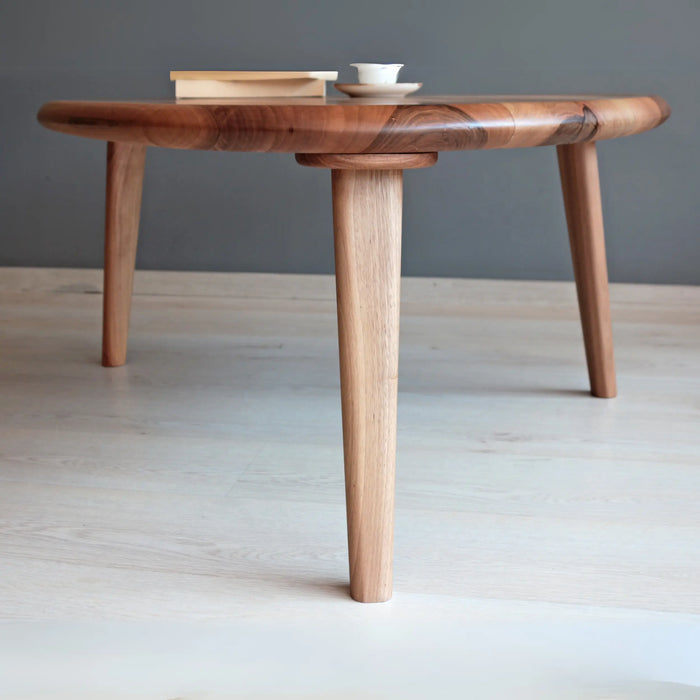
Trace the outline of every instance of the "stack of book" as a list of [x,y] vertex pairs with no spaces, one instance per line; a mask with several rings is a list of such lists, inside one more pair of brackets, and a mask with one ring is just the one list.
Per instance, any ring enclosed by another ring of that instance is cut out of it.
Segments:
[[337,72],[333,71],[171,71],[170,78],[175,84],[175,98],[227,98],[250,97],[309,97],[326,96],[326,81],[333,81],[337,79]]

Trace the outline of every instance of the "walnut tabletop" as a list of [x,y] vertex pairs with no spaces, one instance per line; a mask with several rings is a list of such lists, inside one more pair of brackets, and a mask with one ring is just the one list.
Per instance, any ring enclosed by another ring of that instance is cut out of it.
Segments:
[[45,127],[61,132],[96,139],[182,149],[238,151],[357,154],[362,153],[407,153],[561,145],[607,139],[644,132],[663,123],[671,113],[668,104],[658,96],[606,95],[505,95],[497,96],[423,96],[403,98],[349,98],[345,97],[202,99],[139,101],[60,101],[44,104],[37,117]]
[[[665,100],[654,96],[563,95],[559,96],[447,96],[392,99],[284,98],[191,99],[131,102],[64,101],[45,104],[37,115],[42,125],[60,132],[107,141],[107,164],[103,314],[103,364],[109,368],[126,363],[132,285],[136,256],[145,158],[149,146],[190,149],[295,153],[298,164],[331,170],[340,375],[351,597],[362,602],[379,602],[391,598],[397,410],[403,184],[403,170],[434,166],[441,151],[555,146],[577,291],[591,395],[611,400],[617,393],[596,141],[644,132],[663,123],[671,112]],[[270,206],[275,206],[274,192],[269,195]]]

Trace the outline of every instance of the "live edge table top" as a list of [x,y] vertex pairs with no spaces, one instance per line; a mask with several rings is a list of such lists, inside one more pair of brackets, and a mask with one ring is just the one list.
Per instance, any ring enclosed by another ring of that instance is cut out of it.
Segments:
[[331,97],[303,98],[190,99],[141,101],[60,101],[45,103],[37,117],[45,127],[64,133],[108,141],[133,143],[170,148],[233,151],[358,154],[363,153],[413,153],[558,145],[614,138],[647,131],[665,122],[671,111],[666,101],[656,96],[610,95],[503,95],[495,96],[422,96],[396,99]]

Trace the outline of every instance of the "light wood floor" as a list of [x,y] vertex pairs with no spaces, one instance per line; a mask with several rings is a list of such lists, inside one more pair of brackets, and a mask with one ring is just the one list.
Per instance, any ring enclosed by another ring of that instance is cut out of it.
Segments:
[[617,285],[611,289],[620,397],[611,401],[590,398],[573,285],[562,283],[403,279],[394,600],[365,607],[348,599],[334,285],[330,277],[137,272],[128,366],[107,370],[100,366],[101,275],[96,271],[2,269],[0,273],[0,619],[0,698],[258,698],[399,697],[548,698],[700,698],[700,606],[700,288]]

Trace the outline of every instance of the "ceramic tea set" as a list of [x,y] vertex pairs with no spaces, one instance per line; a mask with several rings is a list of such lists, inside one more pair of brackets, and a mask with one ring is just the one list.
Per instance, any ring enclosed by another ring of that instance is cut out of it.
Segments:
[[414,92],[422,87],[422,83],[397,83],[398,73],[404,64],[353,63],[350,65],[358,70],[358,83],[334,83],[335,88],[351,97],[392,97],[405,96]]

